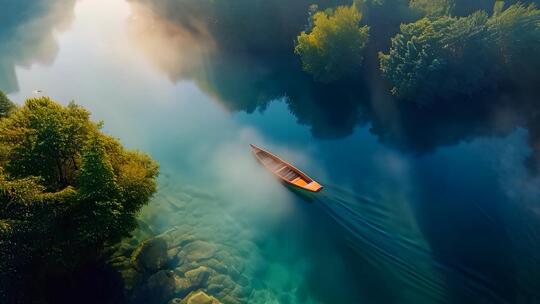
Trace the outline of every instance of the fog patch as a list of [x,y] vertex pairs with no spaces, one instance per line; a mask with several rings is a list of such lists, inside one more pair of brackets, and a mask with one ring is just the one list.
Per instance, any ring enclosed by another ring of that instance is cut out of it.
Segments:
[[180,79],[191,78],[195,70],[204,64],[205,58],[215,50],[215,43],[208,31],[203,23],[193,19],[189,28],[183,27],[161,17],[146,6],[131,2],[131,14],[127,22],[128,36],[137,49],[144,54],[151,63],[161,71],[165,71],[173,83]]

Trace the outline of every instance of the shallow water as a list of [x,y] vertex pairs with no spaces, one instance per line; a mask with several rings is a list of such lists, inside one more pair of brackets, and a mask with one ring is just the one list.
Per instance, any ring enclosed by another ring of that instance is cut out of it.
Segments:
[[[421,153],[394,148],[358,107],[336,92],[315,92],[308,80],[293,73],[284,73],[239,55],[226,59],[209,56],[220,44],[204,35],[194,40],[182,28],[151,15],[134,1],[110,0],[62,1],[56,6],[46,1],[22,23],[0,28],[0,35],[5,41],[0,48],[0,88],[19,104],[39,90],[64,104],[73,100],[91,110],[94,119],[105,121],[105,131],[117,137],[128,147],[148,152],[162,165],[158,193],[139,217],[156,235],[174,229],[214,246],[231,261],[254,290],[241,298],[248,303],[479,303],[535,302],[539,300],[540,198],[539,179],[529,174],[524,164],[531,152],[526,128],[513,128],[501,135],[483,133],[455,139],[451,129],[433,141],[443,143]],[[321,193],[308,194],[285,188],[260,167],[250,153],[249,143],[257,143],[290,161],[325,185]],[[314,98],[331,98],[332,105],[305,107]],[[31,1],[21,1],[21,6],[32,6]],[[245,102],[264,105],[261,109]]]

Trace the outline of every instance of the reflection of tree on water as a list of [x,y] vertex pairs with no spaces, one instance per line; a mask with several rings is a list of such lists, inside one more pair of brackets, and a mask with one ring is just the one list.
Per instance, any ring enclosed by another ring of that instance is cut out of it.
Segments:
[[[154,39],[152,49],[142,46],[150,58],[175,81],[182,79],[194,79],[200,87],[230,110],[251,112],[257,109],[263,110],[270,100],[283,97],[300,123],[311,126],[313,135],[317,137],[332,138],[343,137],[351,134],[355,126],[369,122],[372,126],[371,131],[383,141],[403,150],[422,153],[482,136],[503,136],[518,126],[527,127],[534,126],[536,107],[532,101],[534,97],[519,97],[519,104],[513,92],[481,92],[455,100],[446,100],[423,108],[395,101],[386,91],[388,87],[382,86],[377,64],[372,64],[376,56],[366,55],[366,66],[361,73],[370,77],[357,75],[333,85],[315,83],[301,71],[299,60],[293,56],[292,41],[306,19],[307,4],[300,0],[293,8],[284,9],[285,4],[279,1],[266,1],[264,5],[249,4],[241,2],[234,5],[215,4],[187,1],[169,1],[163,4],[152,1],[132,1],[147,12],[135,20],[130,28],[134,28],[152,18]],[[366,20],[374,19],[372,27],[387,38],[389,29],[396,27],[397,21],[389,25],[379,22],[387,17],[393,20],[410,20],[413,15],[404,8],[398,13],[389,12],[385,7],[395,2],[386,0],[381,8],[375,7],[366,13]],[[458,13],[466,14],[477,8],[458,1],[455,6]],[[149,43],[143,39],[137,40],[141,32],[132,31],[132,38],[141,45]],[[376,36],[368,47],[373,51],[374,46],[386,44]],[[531,130],[531,147],[535,147],[534,134]],[[537,157],[532,156],[530,164],[537,163]],[[320,1],[327,6],[334,4],[326,1]],[[258,18],[256,22],[250,22],[254,18]],[[491,2],[485,6],[493,7]]]
[[7,93],[17,91],[18,87],[15,71],[15,66],[20,65],[27,66],[37,62],[47,64],[53,61],[58,51],[58,47],[53,32],[64,27],[72,20],[75,0],[63,0],[59,1],[45,0],[8,0],[2,2],[2,8],[0,12],[2,23],[0,30],[0,89]]
[[[301,71],[300,64],[293,53],[293,38],[306,21],[308,2],[297,1],[292,10],[286,2],[266,1],[264,6],[256,5],[237,4],[238,8],[268,8],[259,13],[260,21],[253,23],[262,28],[268,28],[256,35],[263,37],[264,45],[258,40],[247,37],[255,34],[250,27],[229,24],[221,28],[208,21],[218,17],[208,17],[205,13],[212,15],[217,13],[202,5],[198,7],[202,12],[195,12],[188,17],[186,12],[194,11],[193,5],[185,7],[186,3],[170,1],[165,6],[154,3],[143,6],[135,3],[130,25],[130,33],[133,40],[149,57],[156,66],[163,71],[174,81],[185,79],[194,79],[201,88],[229,110],[252,112],[257,109],[263,110],[271,100],[284,97],[299,122],[311,126],[314,134],[321,137],[341,137],[351,134],[360,117],[358,99],[364,88],[350,83],[361,83],[356,79],[349,82],[325,87],[315,83]],[[242,13],[256,15],[252,10],[220,11],[219,20],[233,20],[231,14],[237,17]],[[170,12],[181,14],[172,16]],[[272,33],[272,35],[264,35],[260,33]],[[163,15],[165,11],[169,11],[168,15]],[[202,19],[194,19],[197,15]]]
[[362,94],[363,87],[355,85],[351,88],[350,83],[346,84],[323,85],[314,83],[309,77],[301,72],[298,62],[291,57],[287,57],[265,61],[256,61],[248,59],[220,57],[214,58],[213,66],[204,73],[199,75],[198,82],[201,88],[212,95],[229,110],[252,112],[256,110],[264,110],[270,101],[283,97],[289,108],[301,124],[310,126],[314,136],[324,138],[337,138],[349,135],[358,124],[361,118],[359,98]]
[[270,56],[277,50],[292,50],[294,38],[305,25],[308,8],[311,4],[317,4],[322,8],[330,7],[340,4],[349,4],[349,0],[298,0],[294,1],[284,0],[244,0],[224,1],[202,0],[167,0],[163,1],[143,0],[130,0],[131,4],[147,6],[157,15],[169,20],[190,31],[192,35],[200,35],[200,24],[204,25],[206,31],[210,33],[218,43],[221,49],[257,56],[263,55]]

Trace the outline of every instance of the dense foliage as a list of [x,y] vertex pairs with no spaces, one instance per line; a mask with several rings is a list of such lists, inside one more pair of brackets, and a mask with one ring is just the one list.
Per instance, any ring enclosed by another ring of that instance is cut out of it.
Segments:
[[529,59],[524,54],[528,51],[538,50],[540,40],[540,11],[533,5],[527,6],[517,3],[505,10],[499,9],[490,17],[484,12],[477,12],[465,17],[442,16],[438,18],[423,18],[413,23],[401,25],[401,31],[392,40],[392,46],[388,54],[380,53],[380,67],[384,76],[392,85],[392,93],[399,98],[426,103],[441,98],[467,96],[481,90],[485,90],[507,82],[506,73],[518,67],[529,70],[536,59]]
[[534,54],[540,54],[540,11],[534,3],[529,5],[519,4],[511,6],[504,10],[500,7],[494,11],[494,15],[489,19],[488,24],[491,36],[490,37],[495,45],[496,52],[496,56],[495,60],[501,64],[504,73],[508,75],[514,83],[524,83],[537,89],[537,78],[540,67],[540,58]]
[[91,121],[89,112],[74,103],[64,106],[44,97],[27,100],[23,106],[15,109],[6,117],[0,120],[0,215],[0,297],[20,297],[27,288],[52,274],[68,273],[86,260],[95,258],[106,244],[114,243],[136,227],[135,215],[156,190],[155,179],[158,173],[158,165],[149,157],[141,153],[125,150],[117,140],[106,135],[100,131],[100,125]]
[[354,5],[349,7],[341,6],[332,11],[324,11],[315,13],[313,17],[313,27],[309,33],[303,32],[298,36],[295,51],[301,58],[303,69],[314,77],[315,80],[323,82],[331,82],[337,80],[356,69],[362,64],[363,58],[362,50],[365,48],[368,38],[369,32],[369,27],[359,25],[362,15]]
[[14,109],[15,106],[14,105],[1,90],[0,93],[0,119],[7,116],[12,109]]
[[[392,47],[389,54],[380,54],[382,74],[393,84],[392,93],[396,96],[417,101],[440,94],[444,95],[449,94],[453,95],[461,92],[466,93],[478,85],[484,78],[490,63],[485,52],[484,43],[489,34],[486,27],[487,15],[481,11],[467,17],[458,18],[446,16],[435,19],[425,18],[410,24],[401,25],[401,32],[392,39]],[[467,65],[467,69],[462,68]]]

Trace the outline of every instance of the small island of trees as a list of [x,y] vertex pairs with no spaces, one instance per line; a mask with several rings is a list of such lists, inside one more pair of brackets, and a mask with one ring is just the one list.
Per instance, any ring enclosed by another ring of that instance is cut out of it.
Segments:
[[101,123],[92,122],[88,111],[74,103],[63,106],[47,97],[29,99],[18,108],[1,93],[0,101],[0,302],[32,301],[36,298],[43,300],[43,289],[48,280],[67,276],[87,261],[98,258],[105,246],[114,244],[136,227],[136,215],[156,190],[157,163],[145,154],[124,149],[119,141],[101,132]]

